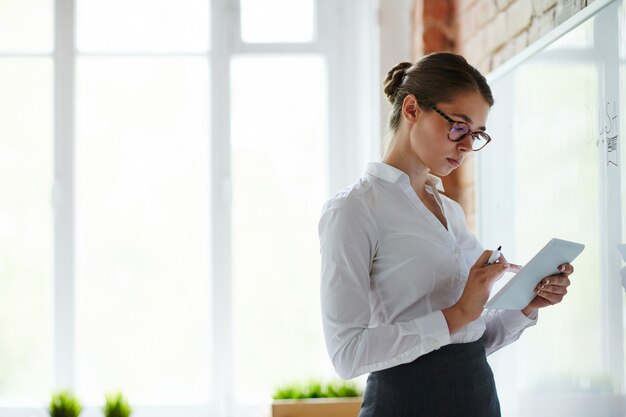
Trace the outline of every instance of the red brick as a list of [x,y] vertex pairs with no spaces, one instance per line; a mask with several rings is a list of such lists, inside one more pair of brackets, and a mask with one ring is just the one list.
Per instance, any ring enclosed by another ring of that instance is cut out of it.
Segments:
[[424,53],[428,53],[432,52],[450,50],[451,48],[451,41],[441,29],[437,27],[433,26],[429,26],[425,28],[423,37],[424,41]]
[[423,35],[424,28],[423,15],[423,5],[421,0],[414,0],[412,13],[413,11],[412,21],[413,25],[412,36],[412,57],[415,58],[422,56],[424,54]]
[[452,13],[453,9],[451,0],[423,0],[423,16],[425,21],[430,19],[440,21],[450,21],[452,17]]

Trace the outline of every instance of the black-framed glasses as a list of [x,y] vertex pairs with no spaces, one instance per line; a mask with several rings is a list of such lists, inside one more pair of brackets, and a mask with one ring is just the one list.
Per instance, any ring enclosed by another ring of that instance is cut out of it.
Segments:
[[431,108],[447,121],[449,122],[451,126],[447,136],[450,141],[455,142],[461,142],[469,133],[472,137],[472,150],[477,151],[485,147],[491,140],[490,136],[485,131],[471,131],[470,127],[467,123],[454,120],[435,106],[434,104],[429,104],[430,109]]

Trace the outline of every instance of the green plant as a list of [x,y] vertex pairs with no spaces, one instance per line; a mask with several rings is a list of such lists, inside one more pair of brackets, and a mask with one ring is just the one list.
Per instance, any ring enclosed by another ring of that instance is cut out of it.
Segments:
[[339,382],[335,383],[329,383],[327,386],[327,391],[328,397],[357,397],[362,396],[362,392],[355,383],[344,383]]
[[49,413],[51,417],[76,417],[82,412],[82,406],[80,400],[72,393],[68,390],[62,390],[53,394],[49,406]]
[[105,417],[129,417],[132,411],[128,401],[124,397],[121,392],[117,392],[113,393],[105,394],[105,404],[103,408],[103,412]]
[[361,391],[354,382],[337,381],[325,383],[318,381],[311,381],[307,383],[292,383],[281,386],[276,389],[273,395],[273,399],[277,400],[286,399],[330,398],[349,397],[358,397],[362,395]]

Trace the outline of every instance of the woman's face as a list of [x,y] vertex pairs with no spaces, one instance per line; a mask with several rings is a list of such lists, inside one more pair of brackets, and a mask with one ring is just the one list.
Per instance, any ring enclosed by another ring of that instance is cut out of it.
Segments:
[[[472,152],[472,138],[469,134],[459,142],[453,142],[446,138],[451,124],[434,110],[424,110],[417,107],[414,119],[410,122],[410,130],[409,137],[411,149],[420,162],[429,168],[431,173],[443,176],[447,175],[462,164],[464,158]],[[436,103],[436,107],[455,121],[462,121],[469,125],[472,131],[485,130],[489,106],[480,93],[476,92],[470,92],[457,95],[453,101]],[[405,107],[410,111],[410,100],[405,100]]]

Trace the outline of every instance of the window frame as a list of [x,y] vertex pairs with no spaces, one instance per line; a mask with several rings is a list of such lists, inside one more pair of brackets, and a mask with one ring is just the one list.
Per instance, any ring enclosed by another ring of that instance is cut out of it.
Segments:
[[[381,105],[379,53],[379,0],[354,1],[346,0],[316,0],[316,16],[315,39],[306,43],[245,43],[241,40],[239,0],[210,0],[210,49],[205,53],[136,53],[80,53],[76,46],[76,2],[72,0],[53,0],[54,22],[54,43],[52,52],[26,55],[53,57],[54,125],[54,170],[51,190],[54,215],[53,316],[53,389],[75,388],[75,167],[74,158],[75,136],[75,75],[76,61],[79,56],[161,56],[165,55],[204,56],[209,60],[211,94],[208,117],[210,121],[210,165],[209,180],[211,197],[211,264],[212,308],[213,356],[213,375],[206,376],[214,381],[213,404],[193,406],[136,406],[136,412],[153,417],[184,413],[188,417],[263,414],[267,411],[255,405],[233,403],[232,353],[232,297],[231,210],[232,188],[230,172],[230,61],[233,56],[245,54],[321,54],[326,58],[329,94],[328,135],[329,180],[327,186],[329,195],[342,188],[360,176],[367,161],[379,159],[381,146]],[[17,404],[0,406],[0,417],[46,416],[45,407]],[[100,415],[100,406],[86,403],[83,413],[86,417]],[[388,21],[388,28],[402,27],[401,33],[408,32],[409,18],[404,26]],[[0,57],[20,55],[11,52]],[[388,10],[392,2],[386,1]]]
[[[230,97],[227,90],[231,83],[229,75],[231,58],[242,55],[267,54],[275,55],[320,54],[326,59],[329,96],[327,153],[329,159],[328,194],[336,192],[360,176],[367,161],[378,159],[380,151],[378,107],[375,98],[379,93],[377,88],[379,75],[377,48],[365,48],[362,41],[363,36],[378,44],[377,18],[378,0],[369,0],[361,2],[317,0],[315,10],[316,19],[313,40],[305,43],[245,43],[240,37],[239,0],[213,0],[213,39],[222,41],[212,45],[215,62],[219,62],[219,69],[213,66],[213,87],[223,89],[223,94],[213,93],[213,137],[230,137]],[[214,326],[217,337],[214,362],[215,380],[224,382],[216,387],[216,411],[219,416],[226,415],[229,411],[235,416],[261,415],[266,411],[261,404],[235,404],[232,393],[233,380],[232,335],[232,286],[231,219],[232,183],[230,175],[230,149],[227,143],[219,144],[213,141],[213,193],[213,236],[220,244],[213,247],[213,277],[223,277],[214,280]],[[361,45],[360,50],[349,45]]]

